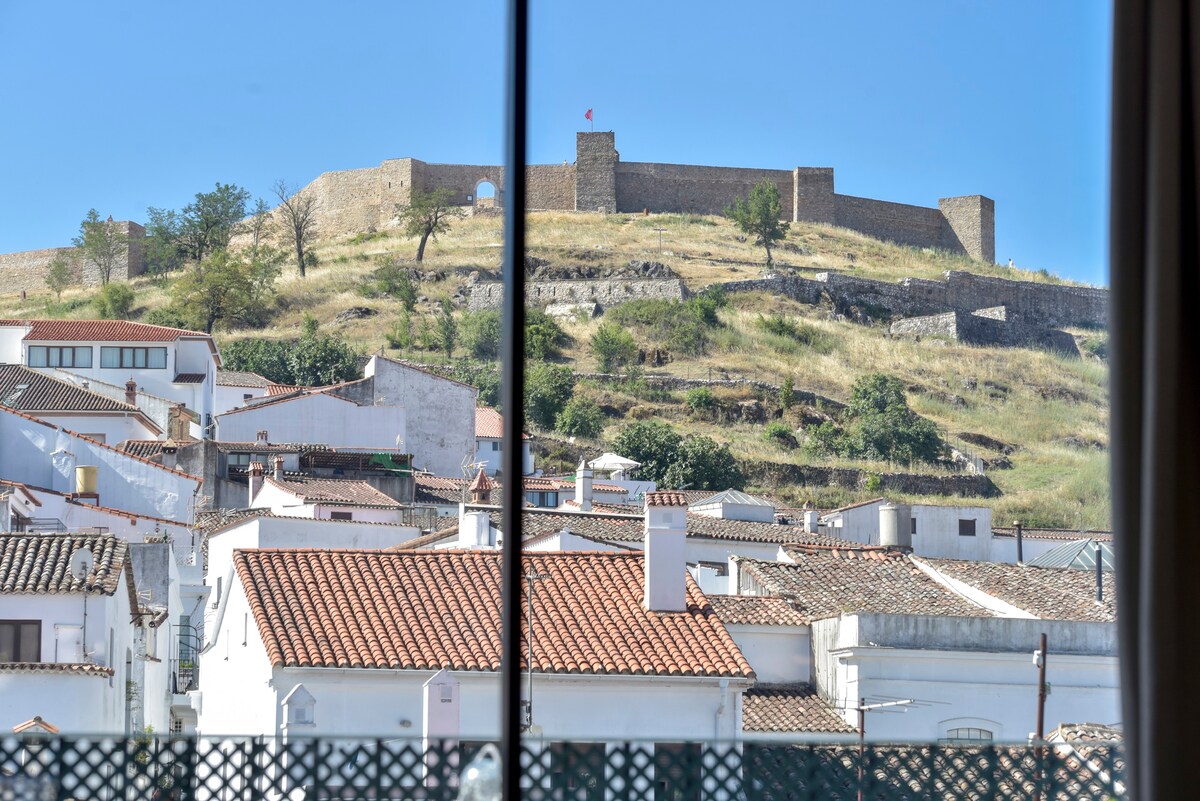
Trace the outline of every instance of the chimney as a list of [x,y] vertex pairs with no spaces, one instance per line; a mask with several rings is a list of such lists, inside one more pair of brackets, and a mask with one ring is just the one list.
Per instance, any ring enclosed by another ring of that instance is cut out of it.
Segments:
[[884,503],[880,508],[879,545],[886,547],[897,547],[912,548],[911,532],[910,511],[908,506],[897,505],[889,501]]
[[459,548],[471,550],[491,548],[496,546],[490,519],[488,513],[484,511],[467,511],[463,510],[460,514],[459,523],[458,544]]
[[1018,564],[1023,564],[1023,526],[1021,520],[1016,520],[1013,524],[1016,536],[1016,560]]
[[472,504],[486,504],[490,503],[490,495],[494,485],[485,473],[481,466],[476,476],[468,488]]
[[280,481],[284,480],[284,470],[283,466],[284,460],[282,455],[276,455],[273,460],[273,477],[276,481]]
[[188,442],[193,440],[190,434],[190,416],[186,407],[183,403],[178,403],[171,406],[168,413],[168,437],[178,442]]
[[248,470],[249,494],[247,508],[253,507],[255,498],[262,486],[263,480],[264,467],[262,463],[258,462],[250,462]]
[[162,462],[163,466],[174,469],[177,463],[177,459],[178,443],[174,440],[169,438],[163,442],[162,449]]
[[582,512],[590,512],[592,508],[593,482],[593,472],[582,458],[576,472],[575,487],[575,500]]
[[137,385],[132,377],[126,382],[125,389],[125,402],[130,405],[137,406]]
[[265,446],[269,444],[268,435],[268,431],[264,430],[259,430],[256,435],[256,444]]
[[647,492],[645,500],[644,564],[645,568],[644,591],[644,605],[648,610],[658,612],[681,612],[686,610],[686,580],[687,574],[686,551],[687,502],[683,493],[671,491]]
[[806,533],[817,534],[819,527],[819,515],[817,511],[813,510],[805,510],[803,513],[803,529]]

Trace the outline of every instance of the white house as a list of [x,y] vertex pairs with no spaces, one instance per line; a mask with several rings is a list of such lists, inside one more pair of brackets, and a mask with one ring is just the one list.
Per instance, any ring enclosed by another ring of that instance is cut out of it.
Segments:
[[402,505],[373,487],[367,481],[307,477],[303,476],[285,476],[281,458],[277,456],[275,469],[272,475],[264,476],[261,465],[256,462],[250,465],[249,481],[250,507],[264,509],[281,516],[379,523],[400,524],[402,517]]
[[345,447],[393,452],[405,448],[407,409],[399,405],[387,406],[364,405],[330,388],[299,389],[289,394],[273,396],[217,415],[217,439],[223,442],[254,442],[259,431],[268,431],[275,442],[320,443],[333,447]]
[[[792,670],[855,726],[860,705],[902,700],[891,714],[867,713],[867,736],[872,739],[903,741],[965,740],[1022,741],[1034,730],[1038,671],[1030,662],[1042,631],[1048,634],[1047,678],[1054,688],[1046,709],[1048,729],[1060,722],[1088,719],[1113,723],[1120,718],[1111,574],[1104,578],[1109,593],[1102,602],[1095,602],[1094,576],[1089,571],[913,557],[901,549],[856,546],[839,548],[787,547],[788,563],[733,559],[740,598],[713,598],[714,608],[725,618],[740,621],[729,629],[750,660],[756,655],[768,675],[779,679]],[[807,638],[785,647],[807,625]]]
[[[136,636],[138,607],[127,543],[111,535],[83,534],[0,534],[0,700],[0,730],[5,730],[37,716],[69,734],[125,734],[132,725],[131,702],[139,687],[128,685],[137,653]],[[91,555],[84,580],[75,579],[70,569],[73,556],[86,549]]]
[[[992,560],[994,550],[990,507],[919,504],[892,504],[882,497],[833,510],[821,516],[820,525],[830,534],[840,539],[865,545],[895,544],[911,546],[916,555],[944,558]],[[889,542],[881,542],[881,533],[890,526],[895,535]],[[890,515],[891,523],[884,522]]]
[[[476,449],[475,462],[491,477],[501,470],[502,448],[502,417],[496,410],[489,407],[475,407],[475,431]],[[534,462],[527,435],[522,433],[522,472],[526,475],[534,474]]]
[[273,382],[253,372],[243,371],[217,370],[214,382],[214,391],[213,414],[218,415],[241,406],[256,399],[267,397]]
[[101,442],[112,444],[128,439],[156,439],[164,433],[162,428],[134,404],[119,401],[21,365],[0,363],[0,405],[34,416]]
[[76,498],[130,513],[184,522],[191,520],[202,482],[200,478],[152,462],[22,413],[0,407],[0,479],[72,494]]
[[120,386],[130,382],[152,394],[184,405],[199,416],[201,428],[211,424],[215,374],[220,365],[220,356],[212,337],[204,333],[134,322],[105,320],[0,320],[0,363],[18,363],[47,372],[61,369],[82,377]]
[[[233,555],[235,577],[221,603],[201,658],[200,732],[286,736],[302,733],[341,736],[492,738],[498,734],[501,554],[481,551],[238,550]],[[557,553],[526,555],[527,567],[542,577],[534,590],[532,736],[548,743],[585,736],[598,743],[635,738],[670,743],[694,739],[698,733],[731,740],[740,730],[741,697],[755,676],[685,569],[679,535],[651,526],[648,559],[639,554]],[[449,719],[431,720],[424,710],[427,684],[437,676],[434,686],[458,712]]]

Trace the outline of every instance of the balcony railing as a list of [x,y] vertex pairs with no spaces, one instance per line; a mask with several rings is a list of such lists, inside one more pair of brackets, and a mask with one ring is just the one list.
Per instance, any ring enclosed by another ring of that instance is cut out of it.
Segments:
[[[835,801],[1002,799],[1107,801],[1124,797],[1120,746],[1112,743],[1032,746],[963,744],[887,745],[745,743],[527,742],[521,744],[522,796],[533,801]],[[0,739],[0,797],[115,799],[417,799],[451,801],[459,796],[459,775],[482,744],[450,741],[325,739],[307,737],[198,739],[189,737],[120,739],[55,737],[47,739]]]

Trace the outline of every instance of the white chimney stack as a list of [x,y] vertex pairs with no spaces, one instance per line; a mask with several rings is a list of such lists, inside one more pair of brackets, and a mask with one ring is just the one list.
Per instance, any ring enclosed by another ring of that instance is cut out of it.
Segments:
[[426,754],[425,779],[426,786],[455,785],[459,766],[438,758],[439,752],[447,754],[453,752],[459,738],[461,721],[460,709],[461,683],[447,671],[443,669],[430,678],[423,686],[422,731],[423,749]]
[[905,505],[898,505],[888,501],[880,507],[879,545],[887,547],[902,547],[911,548],[912,543],[911,536],[910,508]]
[[276,455],[273,460],[273,476],[276,481],[284,481],[284,467],[283,469],[284,459],[282,455]]
[[813,510],[807,510],[803,512],[803,529],[806,533],[810,533],[814,534],[819,533],[819,515],[817,511]]
[[646,493],[644,548],[645,579],[644,584],[644,605],[648,610],[658,612],[681,612],[686,610],[686,586],[687,568],[686,553],[687,499],[682,493],[672,490]]
[[250,462],[248,469],[249,495],[247,507],[252,509],[255,498],[262,486],[263,482],[264,466],[258,462]]
[[459,523],[458,544],[460,548],[473,550],[478,549],[495,547],[493,536],[490,518],[486,511],[465,511],[465,506],[459,505],[461,510]]
[[576,472],[575,489],[575,499],[581,511],[588,512],[592,511],[593,480],[593,472],[587,465],[585,460],[582,459]]

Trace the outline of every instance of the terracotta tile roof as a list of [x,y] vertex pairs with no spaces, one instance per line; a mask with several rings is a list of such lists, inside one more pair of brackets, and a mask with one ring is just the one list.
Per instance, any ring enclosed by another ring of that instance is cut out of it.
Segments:
[[645,502],[647,506],[688,506],[687,498],[681,493],[673,491],[657,491],[645,493]]
[[457,539],[460,525],[456,522],[447,527],[415,537],[397,545],[386,548],[387,551],[405,551],[421,549],[450,539]]
[[79,675],[85,675],[106,678],[114,675],[114,670],[110,667],[89,663],[17,663],[0,663],[0,673],[65,673]]
[[401,504],[373,487],[367,481],[290,476],[281,481],[266,475],[265,481],[299,497],[307,503],[395,508],[399,508]]
[[314,389],[316,387],[306,386],[297,386],[269,383],[267,386],[267,397],[286,395]]
[[171,342],[183,337],[207,339],[211,341],[211,336],[196,331],[127,321],[103,320],[0,320],[0,327],[29,326],[31,330],[24,336],[24,341],[100,341],[123,342]]
[[161,455],[162,451],[163,442],[158,440],[124,440],[115,446],[119,451],[139,458],[150,459]]
[[1023,565],[927,558],[921,556],[921,560],[943,574],[966,583],[1042,619],[1113,622],[1117,619],[1115,575],[1110,571],[1103,574],[1104,601],[1099,605],[1095,600],[1096,583],[1094,571],[1065,568],[1043,568]]
[[860,507],[885,502],[885,498],[879,497],[850,504],[825,512],[822,516],[832,515]]
[[743,731],[750,732],[850,733],[855,731],[833,706],[819,696],[811,685],[806,683],[788,684],[759,684],[746,690],[743,695]]
[[[129,560],[127,543],[111,534],[78,533],[74,534],[0,534],[0,594],[44,594],[77,593],[112,595],[118,588],[122,571],[126,569]],[[94,562],[93,569],[82,582],[76,580],[69,572],[70,558],[84,547],[92,551]]]
[[718,615],[726,625],[806,626],[810,621],[806,615],[796,610],[786,598],[755,596],[711,595],[708,599]]
[[14,364],[0,364],[0,404],[16,410],[34,414],[51,411],[90,411],[141,414],[135,406],[114,400],[71,383],[54,378],[38,371]]
[[220,441],[213,443],[218,451],[224,453],[243,453],[247,452],[268,453],[300,453],[319,450],[331,450],[327,445],[319,444],[282,443],[235,442]]
[[791,600],[795,609],[811,621],[840,615],[844,613],[869,612],[892,614],[967,617],[991,616],[990,612],[956,594],[927,575],[904,553],[876,548],[790,548],[787,553],[797,562],[793,564],[738,558],[739,567],[759,582],[766,594]]
[[[1105,542],[1112,542],[1112,532],[1108,530],[1049,529],[1022,528],[1023,538],[1069,541],[1083,539],[1093,539]],[[1012,527],[993,527],[993,536],[1015,539],[1016,528]]]
[[453,505],[463,502],[468,482],[466,478],[459,478],[435,476],[424,474],[415,474],[414,479],[414,502],[419,503],[446,505]]
[[[596,509],[592,512],[573,512],[566,509],[527,509],[523,518],[523,529],[526,536],[568,528],[573,532],[594,539],[610,542],[641,542],[644,538],[644,514],[630,506],[627,511],[612,513]],[[805,533],[800,527],[775,524],[717,519],[698,514],[687,513],[687,536],[692,537],[788,545],[849,545],[844,541],[833,537]],[[500,527],[499,512],[492,514],[493,525]]]
[[[475,438],[493,438],[497,439],[502,437],[502,417],[496,410],[489,407],[475,407]],[[529,435],[522,433],[522,439],[528,439]]]
[[252,372],[245,371],[217,370],[215,382],[217,386],[224,386],[254,388],[267,388],[272,386],[272,382],[262,376]]
[[[449,551],[250,550],[235,552],[236,569],[273,666],[497,671],[500,666],[500,554],[493,552]],[[753,678],[753,671],[693,580],[687,580],[687,612],[658,614],[643,608],[643,561],[640,555],[585,553],[549,553],[524,556],[526,566],[551,577],[539,584],[533,605],[539,637],[534,650],[533,669],[549,673],[622,674]]]
[[483,492],[490,491],[495,487],[492,481],[481,467],[468,488],[471,492]]
[[196,384],[205,383],[206,375],[202,373],[177,373],[171,383],[178,384]]
[[[631,504],[612,504],[593,501],[590,509],[594,512],[602,512],[616,514],[639,514],[641,511],[638,506]],[[580,502],[572,498],[562,502],[562,506],[569,509],[576,510],[580,509]]]
[[801,526],[714,518],[701,514],[687,513],[688,535],[739,541],[776,543],[782,544],[847,545],[846,541],[830,535],[806,533]]

